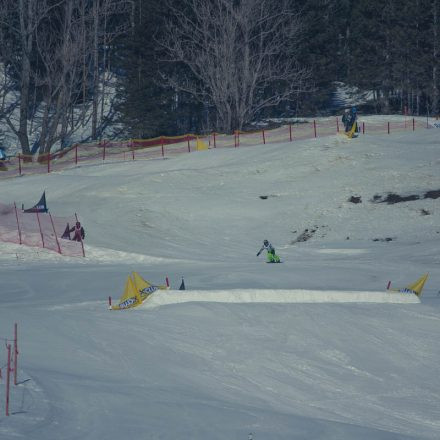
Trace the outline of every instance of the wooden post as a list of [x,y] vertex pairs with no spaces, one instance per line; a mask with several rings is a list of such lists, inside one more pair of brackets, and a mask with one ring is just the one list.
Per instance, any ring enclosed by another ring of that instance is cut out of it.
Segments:
[[339,133],[339,120],[337,116],[336,119],[336,123],[337,129],[337,133]]
[[103,148],[103,158],[102,156],[103,161],[105,161],[106,153],[106,145],[104,141]]
[[8,355],[7,356],[7,364],[6,385],[6,416],[9,416],[9,402],[10,386],[10,382],[11,362],[11,346],[9,343],[7,346]]
[[15,213],[16,215],[17,226],[19,238],[19,243],[21,246],[22,242],[22,239],[20,226],[19,222],[17,209],[16,207],[16,203],[14,202]]
[[110,310],[112,306],[112,299],[110,295],[108,298],[108,302],[109,308]]
[[19,174],[21,177],[22,173],[21,160],[21,153],[18,154],[19,164]]
[[160,137],[161,145],[162,157],[164,157],[164,140],[163,136]]
[[362,133],[365,134],[365,122],[362,122]]
[[390,133],[390,122],[387,123],[387,129],[389,135]]
[[191,137],[187,136],[187,145],[189,154],[191,152],[190,147],[190,138]]
[[414,119],[413,117],[412,122],[413,131],[415,131],[415,117]]
[[387,288],[388,291],[390,289],[391,281],[388,281]]
[[166,277],[166,285],[169,290],[170,284],[169,283],[169,279],[170,278]]
[[214,144],[214,148],[216,148],[216,134],[214,131],[213,136]]
[[237,145],[237,134],[235,130],[234,132],[234,146],[236,149]]
[[48,152],[47,157],[47,172],[50,173],[50,160],[51,156],[50,152]]
[[42,247],[45,248],[44,238],[43,233],[41,227],[40,219],[39,218],[38,211],[36,211],[36,214],[39,227],[41,237],[42,241]]
[[267,143],[265,141],[265,133],[264,129],[262,129],[262,132],[263,144]]
[[17,379],[18,363],[18,340],[17,323],[15,323],[14,326],[14,384],[16,387],[17,383]]
[[75,147],[75,164],[79,163],[78,162],[78,144],[76,144]]
[[314,136],[316,139],[317,135],[316,122],[316,120],[313,121],[314,131]]
[[292,126],[293,125],[289,124],[289,137],[291,142],[293,140],[292,133]]
[[62,253],[60,245],[57,234],[55,228],[52,216],[51,217],[51,213],[49,213],[49,215],[51,222],[54,234],[56,241],[56,242],[58,249],[59,254],[63,254]]

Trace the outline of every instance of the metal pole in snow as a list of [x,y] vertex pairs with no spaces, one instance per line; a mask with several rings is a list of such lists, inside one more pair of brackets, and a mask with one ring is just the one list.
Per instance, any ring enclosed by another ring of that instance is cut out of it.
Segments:
[[336,118],[337,132],[338,134],[339,132],[339,120],[337,116]]
[[168,277],[166,277],[166,285],[168,289],[170,286]]
[[390,289],[391,281],[388,281],[387,288],[388,291]]
[[313,121],[314,131],[314,136],[316,139],[317,135],[316,122],[316,120]]
[[293,125],[289,124],[289,137],[291,142],[293,140],[292,133],[292,126]]
[[262,132],[263,144],[267,143],[265,141],[265,133],[264,129],[262,129]]
[[388,134],[390,134],[390,122],[388,122],[387,125]]

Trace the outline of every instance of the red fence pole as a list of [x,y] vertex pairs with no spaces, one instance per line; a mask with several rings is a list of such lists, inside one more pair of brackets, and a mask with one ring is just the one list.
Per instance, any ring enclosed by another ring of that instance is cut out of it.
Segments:
[[17,226],[19,238],[19,243],[21,246],[22,242],[22,239],[20,226],[19,222],[17,209],[16,207],[16,203],[14,202],[15,213],[16,215]]
[[263,128],[262,132],[263,144],[267,143],[265,141],[265,132]]
[[317,135],[316,122],[314,119],[313,123],[314,129],[314,136],[316,139]]
[[293,140],[292,133],[292,127],[290,123],[289,126],[289,138],[291,142]]
[[43,233],[41,227],[40,219],[39,218],[38,211],[36,211],[36,214],[38,223],[41,236],[43,248],[45,248],[44,238]]
[[61,255],[62,253],[60,245],[57,234],[55,228],[54,223],[50,212],[49,215],[51,222],[53,230],[57,245],[59,254],[60,253]]
[[17,323],[15,323],[14,326],[14,385],[17,385],[17,380],[18,362],[18,338]]
[[11,345],[9,344],[7,345],[8,355],[7,365],[6,384],[6,416],[9,416],[9,402],[10,386],[10,382],[11,362]]

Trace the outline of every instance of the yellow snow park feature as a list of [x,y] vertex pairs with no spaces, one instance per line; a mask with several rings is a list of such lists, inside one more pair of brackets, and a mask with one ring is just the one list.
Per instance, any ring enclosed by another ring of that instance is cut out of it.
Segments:
[[357,122],[355,121],[352,126],[350,130],[347,132],[345,132],[348,138],[352,139],[357,131]]
[[162,285],[154,285],[144,280],[137,272],[133,272],[127,278],[124,291],[117,305],[111,306],[111,310],[119,310],[137,307],[143,303],[151,294],[157,290],[165,290],[169,287]]
[[392,291],[406,293],[412,293],[418,296],[420,298],[422,294],[422,290],[424,286],[429,274],[427,273],[426,273],[413,283],[403,288],[399,289],[391,289]]
[[168,286],[158,285],[154,285],[148,282],[141,277],[137,272],[133,272],[132,275],[134,285],[142,300],[143,301],[150,295],[157,290],[166,290]]
[[125,285],[124,291],[119,301],[119,304],[111,307],[112,310],[119,310],[136,307],[142,303],[142,299],[138,290],[136,289],[132,279],[130,276],[128,276]]
[[209,150],[208,149],[208,147],[206,143],[198,138],[196,140],[196,145],[197,151]]

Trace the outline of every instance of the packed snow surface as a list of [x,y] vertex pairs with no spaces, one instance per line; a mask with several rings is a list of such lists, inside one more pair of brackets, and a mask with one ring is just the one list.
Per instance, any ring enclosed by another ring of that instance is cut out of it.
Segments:
[[[440,431],[440,273],[440,201],[435,196],[440,187],[438,130],[434,129],[364,136],[349,140],[340,135],[303,141],[197,152],[166,159],[86,165],[54,173],[1,180],[1,202],[32,206],[45,190],[50,213],[61,216],[77,213],[86,230],[86,258],[68,258],[46,250],[0,242],[0,338],[5,342],[0,349],[0,439],[58,440],[62,439],[261,440],[321,439],[326,440],[398,440],[438,439]],[[108,310],[108,296],[116,303],[132,270],[154,284],[164,284],[167,276],[172,290],[155,292],[141,307],[119,311]],[[18,323],[18,385],[12,385],[8,418],[5,414],[6,344],[13,339],[14,323]],[[426,272],[430,274],[420,299],[412,294],[385,290],[389,281],[394,288],[406,287]],[[264,238],[272,242],[283,264],[266,264],[264,253],[256,257]],[[389,193],[405,197],[417,194],[417,200],[386,203]],[[187,290],[178,290],[183,277]]]

